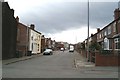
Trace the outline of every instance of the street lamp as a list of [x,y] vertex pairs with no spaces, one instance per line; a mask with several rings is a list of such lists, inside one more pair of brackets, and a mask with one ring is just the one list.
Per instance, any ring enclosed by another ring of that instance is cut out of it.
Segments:
[[88,33],[87,46],[87,55],[88,61],[90,61],[90,57],[89,48],[89,0],[88,1]]

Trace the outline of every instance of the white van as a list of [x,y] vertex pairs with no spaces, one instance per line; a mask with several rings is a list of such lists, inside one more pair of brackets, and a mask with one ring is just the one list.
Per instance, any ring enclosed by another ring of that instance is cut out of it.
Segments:
[[74,52],[74,46],[70,45],[69,52]]

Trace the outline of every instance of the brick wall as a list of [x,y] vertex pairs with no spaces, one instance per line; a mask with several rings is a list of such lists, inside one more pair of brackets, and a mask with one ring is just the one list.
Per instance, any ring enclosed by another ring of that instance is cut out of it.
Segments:
[[[118,66],[118,56],[113,54],[108,55],[104,55],[97,53],[95,55],[95,65],[98,66]],[[120,65],[120,64],[119,63],[119,65]]]
[[21,51],[20,55],[21,54],[23,56],[27,55],[28,47],[27,49],[28,45],[27,47],[28,39],[27,30],[27,26],[24,25],[18,22],[17,30],[18,28],[17,33],[17,42],[16,49],[17,51]]

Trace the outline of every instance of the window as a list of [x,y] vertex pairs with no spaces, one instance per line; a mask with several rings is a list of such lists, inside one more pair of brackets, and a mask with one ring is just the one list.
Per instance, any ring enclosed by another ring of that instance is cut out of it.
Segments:
[[38,52],[39,50],[39,43],[38,45]]
[[101,38],[101,32],[99,35],[99,38]]
[[119,45],[120,41],[120,39],[119,38],[115,38],[114,40],[115,44],[115,49],[120,49]]
[[33,49],[33,42],[32,44],[32,51]]
[[109,50],[109,41],[106,37],[104,40],[104,50]]
[[101,47],[104,48],[104,42],[101,42]]
[[114,21],[113,28],[113,32],[116,32],[116,23]]
[[17,32],[17,41],[21,40],[20,39],[20,29],[18,27]]
[[104,36],[108,35],[107,34],[107,31],[104,31]]
[[31,40],[33,40],[33,36],[31,36]]
[[109,26],[108,29],[108,34],[111,34],[111,26]]
[[109,39],[109,49],[112,49],[112,41],[113,40]]

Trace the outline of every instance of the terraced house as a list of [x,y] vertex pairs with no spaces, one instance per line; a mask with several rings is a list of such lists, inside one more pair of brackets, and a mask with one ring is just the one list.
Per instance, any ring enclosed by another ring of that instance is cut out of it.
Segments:
[[118,8],[119,9],[115,9],[114,14],[114,21],[113,21],[106,26],[97,33],[97,41],[100,45],[102,48],[103,49],[101,53],[104,53],[104,55],[102,55],[96,54],[96,65],[105,66],[116,66],[120,65],[118,62],[120,51],[120,46],[119,48],[120,44],[120,9]]
[[25,25],[19,22],[19,17],[17,16],[16,18],[18,26],[17,24],[17,41],[16,45],[17,57],[20,57],[27,56],[28,48],[28,36],[29,38],[28,33],[28,26]]
[[14,16],[14,10],[10,8],[9,4],[6,2],[1,2],[0,0],[0,4],[2,7],[2,59],[8,59],[16,57],[16,43],[17,29],[17,22]]
[[35,27],[35,25],[33,24],[31,24],[29,30],[29,42],[28,51],[31,51],[32,54],[40,54],[41,52],[41,36],[42,36],[40,32],[39,32],[34,29]]
[[[85,49],[81,51],[83,52],[84,50],[84,54],[82,53],[87,59],[88,58],[89,61],[94,62],[96,66],[116,66],[120,65],[118,62],[119,62],[120,46],[120,9],[118,8],[119,9],[115,9],[114,14],[114,20],[103,28],[103,29],[100,30],[100,28],[97,29],[97,33],[93,34],[91,34],[91,36],[83,42],[83,43],[85,47]],[[88,43],[89,45],[89,54],[87,51]]]
[[98,32],[97,35],[97,42],[101,45],[104,50],[119,50],[118,44],[119,40],[120,32],[120,16],[119,18],[120,14],[120,10],[118,9],[116,9],[114,13],[115,13],[115,20],[113,21],[105,27]]

